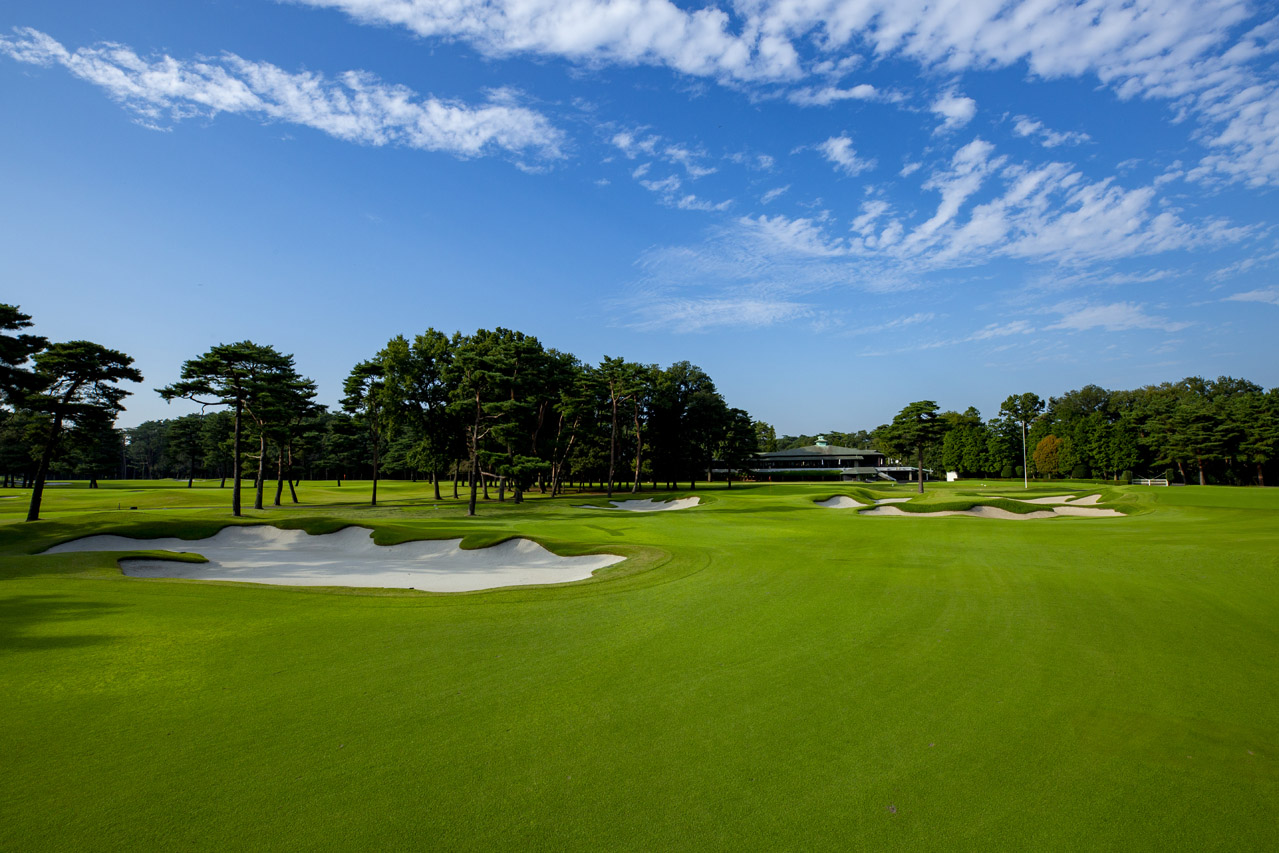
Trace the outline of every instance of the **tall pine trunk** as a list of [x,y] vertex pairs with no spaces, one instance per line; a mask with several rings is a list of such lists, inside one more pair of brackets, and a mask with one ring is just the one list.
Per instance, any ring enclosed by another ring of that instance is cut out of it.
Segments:
[[26,520],[30,522],[39,520],[39,515],[44,487],[54,454],[61,435],[63,419],[62,414],[58,413],[52,425],[36,471],[29,511]]
[[284,479],[284,452],[282,447],[277,450],[277,485],[273,506],[281,506],[281,501],[283,493]]
[[241,517],[241,487],[242,471],[241,446],[243,401],[237,397],[235,408],[233,432],[232,486],[232,509],[233,517]]
[[476,516],[477,491],[478,462],[475,454],[472,454],[471,459],[470,482],[470,490],[468,510],[468,516]]
[[264,474],[264,467],[266,446],[265,431],[260,436],[260,440],[259,453],[257,457],[258,461],[255,483],[255,496],[254,509],[259,510],[263,510]]

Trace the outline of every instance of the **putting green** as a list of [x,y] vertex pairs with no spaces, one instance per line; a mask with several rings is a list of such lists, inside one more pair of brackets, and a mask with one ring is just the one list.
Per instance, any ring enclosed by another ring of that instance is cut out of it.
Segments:
[[[0,502],[0,850],[198,849],[859,850],[979,849],[1270,850],[1279,846],[1279,490],[1109,487],[1055,482],[1024,496],[1092,495],[1127,517],[1019,523],[963,518],[874,519],[815,505],[841,493],[865,503],[912,492],[819,485],[733,486],[638,497],[702,497],[696,512],[582,512],[598,495],[485,504],[475,520],[422,484],[381,483],[378,509],[363,507],[369,484],[302,484],[304,506],[249,513],[247,520],[327,533],[353,523],[373,528],[377,543],[462,536],[464,548],[527,536],[563,555],[605,551],[630,558],[577,584],[460,594],[284,587],[124,577],[109,553],[37,554],[54,543],[93,534],[205,538],[227,523],[228,490],[130,484],[48,490],[46,521],[23,525],[24,500]],[[977,504],[1034,511],[1011,483],[933,485],[911,508],[961,511]]]

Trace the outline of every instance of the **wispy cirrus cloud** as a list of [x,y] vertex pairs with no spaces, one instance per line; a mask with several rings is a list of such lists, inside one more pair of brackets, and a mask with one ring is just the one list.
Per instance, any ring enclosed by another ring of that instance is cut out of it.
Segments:
[[1225,297],[1225,301],[1262,303],[1279,306],[1279,287],[1265,288],[1242,292]]
[[[782,214],[741,216],[717,228],[701,244],[653,249],[643,258],[644,283],[652,289],[686,294],[750,292],[785,301],[836,288],[875,294],[921,288],[930,279],[962,269],[979,269],[1002,257],[1051,267],[1052,272],[1029,276],[1017,301],[1021,309],[1045,294],[1101,285],[1113,288],[1150,285],[1171,276],[1169,270],[1112,266],[1163,253],[1213,249],[1248,239],[1255,231],[1218,219],[1184,219],[1176,209],[1161,203],[1153,186],[1122,187],[1115,178],[1089,179],[1067,162],[1015,162],[978,137],[957,150],[950,160],[934,168],[922,185],[940,197],[931,212],[902,211],[886,198],[867,197],[851,220],[842,222],[827,211],[799,217]],[[1176,331],[1186,323],[1148,312],[1139,302],[1117,300],[1105,303],[1058,302],[1049,309],[1058,319],[1040,329],[1058,331],[1143,328]],[[1030,320],[1016,320],[978,330],[972,336],[945,340],[971,342],[1033,331]]]
[[1014,120],[1013,133],[1017,136],[1031,139],[1043,147],[1050,148],[1066,145],[1078,145],[1088,142],[1092,139],[1087,133],[1074,131],[1059,132],[1049,129],[1041,122],[1026,116],[1016,116]]
[[635,305],[637,319],[630,324],[633,328],[684,333],[701,332],[719,328],[760,328],[814,316],[815,309],[813,305],[791,300],[727,296],[696,298],[691,299],[654,296]]
[[1049,330],[1084,331],[1099,329],[1112,332],[1136,330],[1158,330],[1172,333],[1187,328],[1192,324],[1188,322],[1173,321],[1165,317],[1148,314],[1142,305],[1129,302],[1120,302],[1105,304],[1093,304],[1075,301],[1068,301],[1055,306],[1050,310],[1062,316],[1057,322],[1044,327]]
[[[1095,0],[1085,3],[1055,0],[1034,4],[981,3],[939,4],[916,0],[751,0],[685,9],[668,0],[449,0],[292,0],[298,4],[341,10],[359,22],[402,27],[422,37],[463,41],[486,55],[537,54],[584,64],[650,65],[737,85],[786,84],[795,102],[818,105],[868,97],[867,83],[845,88],[832,81],[860,63],[863,49],[879,59],[902,59],[954,74],[1024,65],[1032,79],[1094,78],[1122,98],[1160,99],[1177,114],[1195,116],[1206,153],[1188,178],[1239,182],[1256,186],[1279,186],[1279,90],[1267,61],[1279,43],[1279,22],[1246,0]],[[937,130],[949,132],[965,125],[976,114],[973,100],[950,92],[931,103],[942,121]]]
[[165,55],[143,56],[123,44],[107,43],[71,50],[43,32],[20,27],[12,37],[0,37],[0,53],[22,63],[62,67],[75,76],[100,87],[149,127],[203,115],[234,114],[309,127],[346,141],[372,146],[395,145],[469,158],[499,152],[548,160],[559,159],[567,137],[542,114],[519,104],[519,96],[510,89],[491,90],[486,104],[474,105],[419,95],[406,87],[387,83],[365,71],[346,71],[333,78],[314,72],[290,72],[269,63],[247,60],[229,52],[214,58],[178,59]]

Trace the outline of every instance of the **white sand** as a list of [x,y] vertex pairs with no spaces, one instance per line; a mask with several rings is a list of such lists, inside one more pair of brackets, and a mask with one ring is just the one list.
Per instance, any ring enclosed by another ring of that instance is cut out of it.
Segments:
[[836,509],[853,508],[862,506],[864,505],[850,497],[841,495],[832,497],[822,501],[813,502],[818,506],[826,508]]
[[1094,505],[1100,501],[1100,494],[1093,494],[1082,497],[1078,497],[1074,495],[1051,496],[1035,498],[1025,498],[1014,495],[1002,496],[1008,499],[1034,504],[1057,505],[1064,505],[1068,504],[1076,506]]
[[902,503],[908,502],[912,499],[908,497],[900,497],[898,498],[890,498],[878,499],[874,502],[878,505]]
[[697,506],[701,500],[698,496],[664,502],[659,502],[653,499],[641,500],[610,500],[611,506],[580,505],[575,508],[618,510],[633,512],[648,512],[680,510]]
[[92,536],[57,545],[45,552],[160,550],[200,554],[210,561],[202,564],[150,559],[121,560],[122,573],[133,577],[220,580],[300,586],[331,586],[407,588],[441,592],[470,591],[518,585],[559,583],[586,579],[596,570],[621,562],[623,557],[605,554],[562,558],[528,539],[512,539],[490,548],[461,550],[460,539],[414,541],[392,546],[377,546],[367,528],[349,527],[332,534],[312,536],[302,531],[257,525],[228,527],[203,540],[137,539],[111,535]]
[[862,512],[864,516],[911,516],[932,518],[944,516],[964,516],[1024,521],[1024,520],[1045,519],[1066,516],[1112,517],[1124,515],[1116,510],[1085,507],[1055,507],[1050,510],[1041,510],[1023,514],[1011,512],[997,507],[977,506],[965,511],[941,511],[925,513],[908,512],[896,507],[884,506]]

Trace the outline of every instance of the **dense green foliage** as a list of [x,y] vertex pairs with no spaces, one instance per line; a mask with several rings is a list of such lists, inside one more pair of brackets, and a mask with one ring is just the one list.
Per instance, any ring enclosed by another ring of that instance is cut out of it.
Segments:
[[[836,492],[871,501],[894,489],[759,485],[696,492],[711,500],[692,510],[644,515],[574,510],[581,496],[508,502],[467,520],[463,500],[434,502],[429,485],[384,481],[373,509],[370,482],[307,486],[308,506],[245,515],[322,533],[352,522],[375,528],[379,541],[464,536],[469,546],[528,535],[561,552],[612,551],[632,558],[580,584],[456,595],[291,588],[123,578],[109,554],[33,555],[54,542],[96,532],[203,537],[226,525],[229,489],[134,481],[49,489],[45,522],[0,525],[0,744],[0,849],[39,851],[124,849],[773,850],[1272,850],[1279,846],[1279,630],[1278,491],[1235,488],[1105,489],[1105,505],[1132,511],[1124,518],[1010,522],[962,518],[873,518],[812,505]],[[937,485],[922,499],[935,507],[989,501],[1011,483],[987,488]],[[3,520],[20,519],[21,501],[6,499]],[[1082,485],[1066,482],[1030,494],[1063,494]]]

